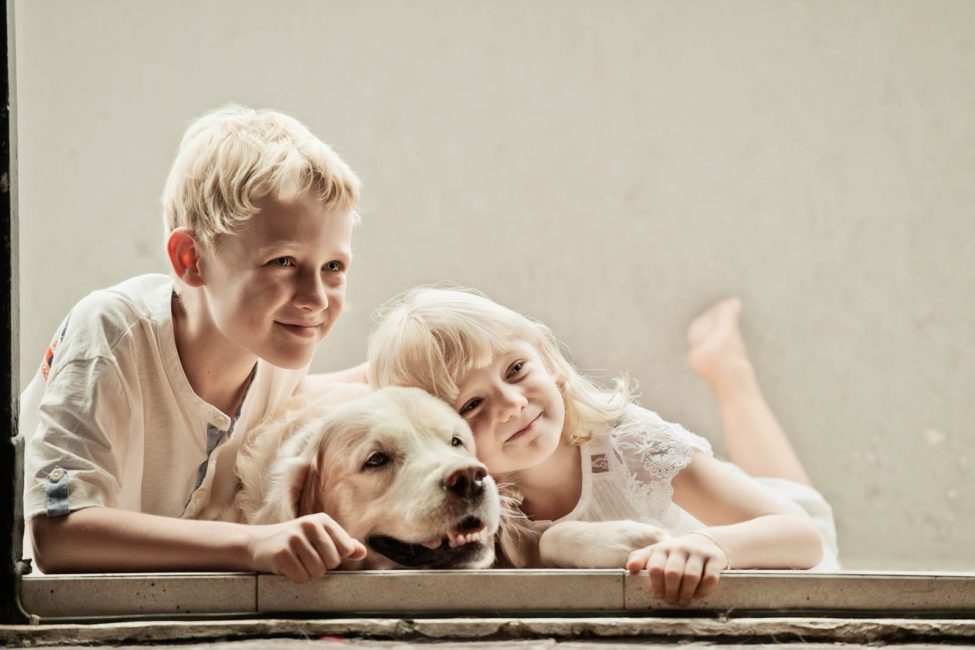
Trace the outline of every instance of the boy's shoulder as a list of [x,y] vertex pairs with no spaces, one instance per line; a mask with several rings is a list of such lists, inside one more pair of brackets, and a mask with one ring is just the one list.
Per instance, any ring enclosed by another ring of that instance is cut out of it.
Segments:
[[162,326],[171,324],[171,298],[173,285],[171,277],[161,274],[146,274],[129,279],[111,287],[94,291],[83,298],[73,307],[59,326],[45,355],[43,371],[49,369],[57,352],[64,354],[70,348],[74,356],[79,355],[92,357],[112,353],[123,339],[135,330],[142,331],[153,331]]

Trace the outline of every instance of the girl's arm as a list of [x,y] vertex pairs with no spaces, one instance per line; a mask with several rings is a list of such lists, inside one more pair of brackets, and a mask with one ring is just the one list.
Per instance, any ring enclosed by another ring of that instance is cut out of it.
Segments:
[[648,569],[655,594],[669,601],[687,605],[692,598],[706,596],[713,590],[721,570],[727,568],[812,568],[822,560],[822,547],[818,532],[810,521],[792,513],[780,503],[728,466],[698,451],[690,463],[673,480],[673,501],[709,527],[633,552],[626,566],[632,571]]
[[295,390],[295,394],[310,393],[318,393],[337,383],[352,384],[369,384],[367,374],[368,362],[359,365],[346,369],[329,373],[307,375],[299,384]]
[[147,571],[252,571],[283,574],[299,582],[323,575],[326,570],[336,568],[345,558],[362,559],[367,549],[322,512],[279,524],[265,525],[250,525],[225,522],[178,519],[103,507],[92,507],[74,511],[63,517],[36,516],[29,525],[34,544],[34,560],[44,573],[66,573]]

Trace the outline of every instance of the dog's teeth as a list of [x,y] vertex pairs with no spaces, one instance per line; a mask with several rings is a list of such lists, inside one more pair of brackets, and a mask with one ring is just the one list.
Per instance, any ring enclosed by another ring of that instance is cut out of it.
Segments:
[[423,546],[427,548],[434,549],[438,548],[442,543],[442,538],[438,536],[426,541],[419,543]]

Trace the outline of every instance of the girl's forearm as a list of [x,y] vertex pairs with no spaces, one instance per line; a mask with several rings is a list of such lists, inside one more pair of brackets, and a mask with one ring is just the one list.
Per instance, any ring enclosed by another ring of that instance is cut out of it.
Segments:
[[185,520],[101,507],[93,507],[74,511],[67,516],[50,518],[42,516],[31,519],[30,528],[34,543],[34,561],[44,573],[136,571],[253,571],[249,551],[250,539],[248,526],[225,522]]
[[776,569],[807,569],[816,566],[822,559],[822,545],[820,537],[814,525],[806,519],[796,515],[781,514],[763,516],[736,524],[708,527],[700,531],[710,538],[728,555],[731,568]]

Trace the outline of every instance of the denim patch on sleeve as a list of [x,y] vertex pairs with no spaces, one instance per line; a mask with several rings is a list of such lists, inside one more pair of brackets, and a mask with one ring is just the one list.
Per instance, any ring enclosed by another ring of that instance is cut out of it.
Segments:
[[69,512],[68,483],[68,472],[57,465],[49,474],[46,482],[47,504],[47,517],[66,516]]

